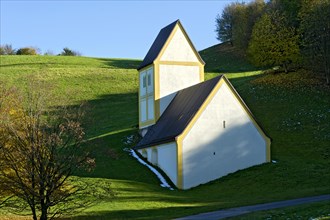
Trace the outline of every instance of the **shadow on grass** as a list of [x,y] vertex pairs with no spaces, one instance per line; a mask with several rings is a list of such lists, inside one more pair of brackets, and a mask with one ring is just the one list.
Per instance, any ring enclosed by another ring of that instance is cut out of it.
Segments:
[[[100,220],[115,219],[153,219],[151,220],[158,219],[156,220],[165,219],[172,219],[179,216],[184,216],[192,213],[192,209],[195,207],[188,206],[184,206],[182,207],[166,207],[162,208],[144,209],[129,209],[125,210],[105,211],[100,211],[95,213],[91,213],[87,215],[83,215],[70,218],[63,218],[63,220],[78,220],[96,219]],[[187,210],[189,210],[188,214]]]
[[88,110],[86,113],[86,119],[84,122],[84,126],[86,129],[87,138],[97,137],[114,132],[129,129],[137,128],[138,122],[138,102],[137,93],[126,93],[124,94],[113,94],[100,96],[98,99],[88,100]]
[[137,69],[138,67],[142,61],[141,60],[127,59],[110,59],[102,58],[98,58],[96,59],[101,61],[108,66],[113,68],[114,67],[120,69]]
[[206,73],[205,76],[206,80],[210,79],[223,74],[226,75],[226,76],[236,89],[243,85],[250,85],[250,83],[249,82],[263,76],[263,74],[254,74],[249,72],[243,73],[237,73],[238,76],[234,76],[237,74],[235,73],[219,73],[214,72],[210,73]]
[[245,53],[235,46],[231,46],[229,42],[224,42],[226,43],[221,43],[200,51],[200,54],[206,64],[205,67],[205,72],[229,73],[246,72],[257,71],[262,69],[256,67],[249,62],[247,60]]

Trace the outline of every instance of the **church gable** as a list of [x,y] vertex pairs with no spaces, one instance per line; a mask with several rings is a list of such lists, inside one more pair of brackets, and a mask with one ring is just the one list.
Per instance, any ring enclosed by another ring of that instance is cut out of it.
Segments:
[[[143,136],[150,126],[156,123],[159,118],[164,112],[178,91],[204,81],[204,62],[195,48],[181,24],[179,19],[163,28],[160,31],[144,59],[138,69],[139,71],[140,86],[139,93],[139,128],[142,130],[141,133]],[[146,81],[147,79],[148,85],[146,86]],[[147,71],[149,75],[145,75]]]
[[164,62],[181,63],[183,62],[187,64],[187,62],[194,65],[198,64],[202,66],[205,64],[198,52],[195,48],[184,29],[179,20],[178,20],[165,27],[160,31],[145,57],[141,64],[138,68],[138,71],[156,62]]
[[182,157],[183,183],[182,188],[186,189],[200,184],[205,183],[241,169],[262,163],[269,162],[269,153],[268,138],[264,135],[263,131],[258,129],[252,116],[244,107],[223,77],[214,91],[214,95],[210,95],[210,101],[203,109],[200,115],[196,116],[196,120],[188,131],[184,136],[182,144]]
[[171,39],[168,40],[168,44],[164,46],[162,53],[159,58],[160,61],[167,61],[186,62],[199,62],[199,60],[197,56],[194,48],[190,43],[188,38],[185,34],[184,31],[179,24],[178,24],[175,29],[174,29],[172,34]]
[[[175,173],[173,166],[170,170],[170,174],[177,173],[177,179],[170,178],[179,189],[187,189],[205,183],[241,169],[270,161],[270,140],[256,121],[253,115],[244,102],[225,76],[222,75],[179,91],[158,121],[152,126],[144,137],[133,149],[143,152],[142,149],[148,148],[157,149],[159,153],[157,157],[158,161],[176,158],[175,164],[177,165]],[[171,156],[164,155],[160,149],[168,143],[175,143],[176,151],[173,147]],[[161,167],[159,163],[154,164]],[[168,171],[164,172],[169,175]]]
[[159,55],[168,39],[173,31],[174,27],[175,28],[178,21],[176,21],[161,29],[155,40],[150,48],[142,62],[138,68],[138,70],[142,70],[141,69],[148,66],[154,62],[155,60]]

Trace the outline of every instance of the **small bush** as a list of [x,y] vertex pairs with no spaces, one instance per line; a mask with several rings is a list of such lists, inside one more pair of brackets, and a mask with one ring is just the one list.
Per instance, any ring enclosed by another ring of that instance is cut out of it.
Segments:
[[77,51],[72,50],[67,47],[66,47],[62,49],[64,50],[58,55],[65,56],[81,56],[81,53]]
[[20,48],[19,51],[18,49],[16,54],[19,55],[37,55],[38,53],[36,48],[30,47],[23,47],[25,48]]
[[16,54],[16,50],[12,48],[12,45],[8,44],[4,44],[6,45],[2,45],[0,48],[0,55],[14,55]]

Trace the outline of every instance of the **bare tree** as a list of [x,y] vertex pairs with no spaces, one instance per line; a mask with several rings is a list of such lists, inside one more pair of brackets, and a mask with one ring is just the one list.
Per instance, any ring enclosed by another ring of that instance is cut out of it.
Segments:
[[16,50],[14,49],[13,48],[11,44],[6,44],[1,46],[0,47],[0,55],[14,55],[16,54]]
[[81,187],[76,186],[69,181],[69,179],[77,169],[84,167],[90,167],[95,165],[95,161],[87,156],[89,155],[83,151],[82,146],[84,131],[80,123],[83,115],[81,108],[77,108],[73,111],[66,107],[49,108],[47,104],[47,92],[39,90],[35,83],[33,86],[24,93],[19,93],[17,89],[0,88],[0,190],[2,193],[6,204],[19,206],[21,201],[30,208],[32,215],[35,220],[40,216],[40,220],[51,218],[59,214],[64,207],[63,205],[72,200],[76,194],[87,188],[87,186]]

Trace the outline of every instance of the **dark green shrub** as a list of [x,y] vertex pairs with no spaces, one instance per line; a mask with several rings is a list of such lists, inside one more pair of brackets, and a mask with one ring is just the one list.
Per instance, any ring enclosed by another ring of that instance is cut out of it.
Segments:
[[25,47],[23,48],[19,48],[21,49],[17,50],[16,54],[19,55],[37,55],[38,53],[37,54],[37,49],[35,48],[29,47]]
[[77,51],[72,50],[67,47],[65,47],[61,53],[61,54],[58,55],[65,56],[81,56],[81,53]]

